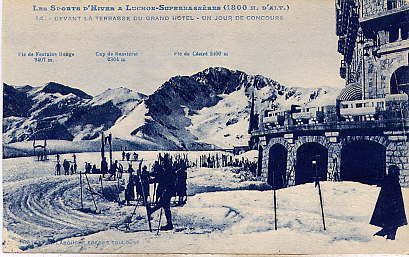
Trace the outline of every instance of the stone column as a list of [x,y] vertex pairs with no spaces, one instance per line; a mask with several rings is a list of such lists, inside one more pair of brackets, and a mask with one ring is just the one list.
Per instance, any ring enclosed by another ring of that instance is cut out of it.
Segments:
[[386,170],[389,165],[397,165],[400,169],[400,182],[403,187],[409,187],[409,142],[406,141],[406,136],[393,135],[395,136],[389,136],[390,143],[389,144],[386,153]]

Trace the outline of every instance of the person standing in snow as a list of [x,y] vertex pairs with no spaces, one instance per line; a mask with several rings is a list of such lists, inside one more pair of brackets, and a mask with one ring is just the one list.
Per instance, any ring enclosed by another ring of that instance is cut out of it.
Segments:
[[109,181],[113,176],[114,181],[116,178],[116,173],[118,169],[119,163],[118,165],[118,160],[115,160],[115,161],[110,168],[109,172],[110,174],[108,178]]
[[136,176],[132,173],[134,173],[134,170],[131,164],[129,164],[129,166],[128,170],[129,176],[128,183],[125,190],[125,196],[126,204],[129,205],[131,200],[132,202],[135,198],[134,188],[136,184]]
[[61,175],[61,166],[60,162],[57,162],[55,169],[55,175]]
[[176,189],[175,187],[177,198],[178,196],[178,201],[177,205],[182,205],[186,203],[186,199],[187,193],[186,194],[187,188],[186,184],[187,176],[187,162],[188,162],[187,158],[183,159],[180,159],[175,168],[176,170]]
[[371,224],[382,228],[381,230],[374,234],[374,236],[380,236],[382,237],[387,236],[387,239],[394,240],[395,238],[398,227],[402,226],[407,225],[407,221],[404,206],[400,183],[399,182],[399,167],[395,165],[391,165],[388,169],[388,173],[385,177],[382,183],[381,188],[375,207],[370,223]]
[[108,164],[105,157],[104,156],[101,162],[101,172],[103,175],[104,178],[106,176],[104,175],[108,173]]
[[149,193],[150,195],[149,188],[149,171],[148,171],[146,166],[144,166],[143,165],[142,170],[138,169],[138,178],[139,192],[138,192],[142,197],[146,197],[142,200],[144,200],[144,203],[146,203],[148,199]]
[[65,159],[64,158],[63,165],[64,171],[64,175],[69,175],[70,168],[70,164],[69,161],[68,161]]
[[85,174],[90,174],[91,172],[92,167],[90,163],[86,162],[85,165]]
[[157,169],[158,173],[154,174],[150,173],[155,177],[150,182],[158,182],[158,186],[157,193],[159,200],[157,204],[153,207],[148,209],[148,214],[149,216],[153,213],[163,207],[167,223],[167,224],[159,229],[164,230],[172,230],[173,228],[172,218],[171,211],[171,199],[175,193],[175,189],[176,175],[174,170],[172,166],[172,162],[171,158],[169,154],[165,154],[162,160],[163,161],[160,169]]

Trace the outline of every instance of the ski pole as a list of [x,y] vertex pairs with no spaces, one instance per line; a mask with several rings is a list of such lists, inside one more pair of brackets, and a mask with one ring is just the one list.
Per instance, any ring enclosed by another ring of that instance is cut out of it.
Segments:
[[103,191],[103,186],[102,177],[100,174],[100,178],[101,192],[102,197],[103,195],[104,192]]
[[276,195],[276,190],[274,187],[273,191],[274,199],[274,219],[275,223],[274,224],[275,230],[277,230],[277,210]]
[[320,201],[321,213],[322,217],[323,229],[326,230],[325,219],[323,205],[322,195],[319,180],[318,183],[318,188]]
[[96,213],[98,211],[96,203],[94,198],[94,194],[90,184],[89,181],[89,180],[86,174],[84,174],[86,178],[89,188],[93,202],[96,209]]
[[[315,160],[313,160],[312,163],[315,167],[316,176],[315,179],[315,187],[318,187],[318,191],[320,200],[321,216],[322,216],[323,229],[326,230],[325,221],[324,211],[323,206],[322,194],[320,186],[320,181],[318,175],[318,168],[317,161]],[[316,155],[317,159],[319,158],[319,155]]]
[[85,208],[83,206],[83,197],[82,182],[82,174],[80,170],[79,182],[80,180],[80,193],[81,205],[81,209]]
[[156,235],[158,235],[160,230],[161,222],[163,208],[161,208],[160,213],[159,222]]

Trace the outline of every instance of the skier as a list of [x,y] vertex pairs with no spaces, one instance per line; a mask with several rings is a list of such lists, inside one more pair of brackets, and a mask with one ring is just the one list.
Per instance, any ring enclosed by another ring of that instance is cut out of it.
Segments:
[[122,161],[126,160],[125,159],[125,155],[126,155],[124,150],[123,152],[122,150]]
[[133,154],[133,158],[135,162],[136,161],[138,160],[138,155],[135,151]]
[[135,176],[133,175],[134,171],[131,164],[129,164],[128,173],[129,173],[129,177],[127,186],[125,192],[125,196],[126,204],[129,205],[131,200],[133,200],[135,199],[134,188],[136,180]]
[[109,181],[112,177],[113,177],[115,181],[116,175],[116,173],[118,169],[118,160],[115,160],[115,161],[112,165],[109,171],[110,175],[108,178]]
[[399,182],[399,170],[398,166],[394,165],[390,165],[388,168],[388,173],[385,177],[382,183],[381,188],[375,207],[370,223],[371,224],[382,228],[381,230],[374,234],[374,236],[380,236],[382,237],[387,236],[387,239],[395,240],[396,232],[398,227],[402,226],[407,225],[407,221],[405,212],[403,199],[401,189]]
[[58,153],[56,154],[57,162],[60,162],[60,155]]
[[139,193],[140,193],[143,198],[143,196],[145,197],[144,202],[146,203],[148,199],[149,193],[149,173],[146,166],[143,166],[141,171],[140,172],[139,176],[141,183],[139,183],[140,185],[139,189],[140,189]]
[[186,186],[187,174],[186,170],[187,168],[185,162],[181,162],[180,165],[179,169],[177,171],[176,175],[177,179],[176,186],[176,191],[178,198],[178,205],[182,205],[185,203],[186,203],[185,197],[187,196],[186,190],[187,190]]
[[149,216],[153,213],[161,208],[165,209],[164,210],[167,224],[159,229],[164,230],[172,230],[173,228],[172,218],[170,206],[172,196],[174,196],[176,175],[172,167],[172,162],[169,155],[167,153],[163,159],[163,167],[159,168],[157,174],[153,174],[155,177],[150,182],[158,182],[157,196],[159,196],[159,200],[157,204],[152,208],[148,208],[148,214]]
[[108,164],[106,160],[106,156],[105,158],[104,156],[101,162],[101,172],[103,175],[104,178],[105,176],[105,175],[108,171]]
[[126,160],[129,161],[130,161],[130,153],[126,153]]
[[60,162],[57,162],[56,166],[55,167],[55,175],[61,175],[61,166]]
[[68,161],[65,159],[64,158],[63,165],[64,171],[64,175],[69,175],[70,165],[69,161]]

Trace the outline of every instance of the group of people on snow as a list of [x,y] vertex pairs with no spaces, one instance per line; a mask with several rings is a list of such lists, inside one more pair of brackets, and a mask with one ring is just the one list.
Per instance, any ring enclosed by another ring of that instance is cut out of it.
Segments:
[[[132,161],[131,158],[131,153],[127,152],[127,153],[124,151],[122,151],[122,161]],[[133,157],[133,161],[137,161],[138,159],[138,154],[135,152],[134,151],[132,155]]]
[[[169,230],[173,229],[171,210],[171,201],[173,197],[177,197],[177,205],[183,205],[187,199],[187,186],[186,186],[188,162],[187,157],[178,155],[174,159],[170,154],[159,155],[159,156],[152,166],[151,172],[149,172],[146,165],[142,165],[142,160],[136,173],[131,163],[128,168],[129,178],[125,193],[125,200],[128,205],[132,200],[141,199],[148,209],[148,215],[150,215],[161,208],[163,208],[167,223],[166,225],[161,227],[162,230]],[[150,192],[150,184],[153,184],[153,192]],[[148,204],[148,197],[150,197],[152,204]]]
[[257,162],[251,161],[243,157],[239,159],[237,158],[233,158],[233,156],[229,155],[221,154],[218,153],[214,154],[204,154],[199,156],[198,162],[196,165],[199,167],[215,168],[228,167],[240,167],[250,171],[252,174],[256,175],[257,166]]
[[[163,208],[167,223],[166,225],[161,227],[162,230],[169,230],[173,229],[171,209],[171,199],[176,196],[176,205],[183,205],[187,199],[187,169],[190,165],[186,155],[180,155],[172,156],[166,152],[164,155],[159,154],[158,158],[151,167],[150,172],[140,159],[139,166],[136,171],[130,162],[127,172],[129,176],[128,182],[125,189],[125,201],[128,206],[131,201],[142,200],[148,211],[149,216],[156,211]],[[373,235],[395,240],[397,229],[401,226],[407,225],[407,221],[399,179],[399,167],[395,165],[390,165],[381,185],[381,189],[370,222],[371,225],[377,226],[383,228]],[[103,158],[101,162],[101,170],[97,169],[95,163],[92,167],[90,163],[86,162],[85,167],[85,173],[102,173],[103,176],[108,175],[108,179],[122,178],[123,166],[116,160],[109,168],[106,158]],[[204,155],[200,157],[199,167],[216,167],[221,164],[222,166],[231,164],[246,167],[253,171],[257,167],[254,163],[246,161],[233,161],[222,155],[220,159],[217,155],[212,157]],[[66,159],[64,159],[61,166],[60,160],[60,155],[57,153],[57,162],[55,170],[55,175],[61,175],[61,167],[64,169],[64,175],[76,174],[77,170],[77,166],[76,155],[74,154],[72,163]],[[123,152],[122,157],[127,160],[130,158],[130,154]],[[134,159],[138,161],[138,155],[134,152]],[[150,184],[153,184],[153,192],[150,191]]]
[[77,155],[73,154],[73,161],[72,163],[66,159],[63,160],[62,165],[60,162],[60,155],[58,154],[56,155],[57,161],[57,163],[55,167],[55,175],[61,175],[61,169],[62,167],[64,171],[64,175],[72,175],[77,173],[77,168],[78,168],[76,160],[76,156]]

